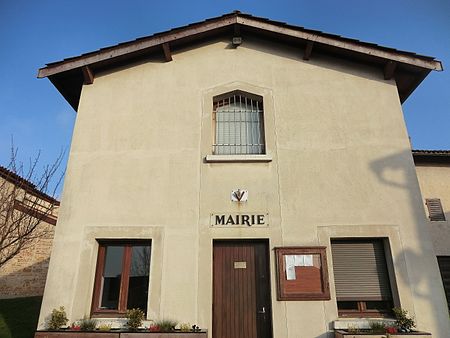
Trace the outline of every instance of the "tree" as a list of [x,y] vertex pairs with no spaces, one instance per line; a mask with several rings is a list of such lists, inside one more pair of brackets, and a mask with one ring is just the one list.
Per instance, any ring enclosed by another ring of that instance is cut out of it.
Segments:
[[18,150],[12,145],[9,165],[5,168],[0,166],[0,268],[23,250],[30,247],[34,240],[48,236],[50,230],[47,226],[42,226],[45,222],[49,223],[54,217],[54,211],[60,204],[54,197],[64,175],[57,172],[63,160],[65,152],[61,151],[58,157],[52,164],[44,166],[42,172],[37,169],[40,157],[40,151],[34,159],[30,159],[29,164],[25,169],[24,163],[16,161]]

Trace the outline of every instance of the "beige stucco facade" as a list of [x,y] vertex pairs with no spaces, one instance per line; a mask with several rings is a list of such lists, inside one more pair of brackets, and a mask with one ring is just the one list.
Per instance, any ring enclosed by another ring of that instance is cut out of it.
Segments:
[[424,207],[426,208],[425,201],[431,198],[439,198],[445,215],[445,221],[430,221],[426,213],[426,225],[429,229],[436,255],[439,256],[450,256],[450,188],[450,165],[445,163],[434,163],[418,163],[416,166],[417,175],[423,198]]
[[[214,239],[269,239],[270,249],[281,246],[326,246],[331,297],[330,301],[277,301],[274,253],[270,254],[273,337],[329,337],[334,320],[338,320],[330,245],[330,238],[353,237],[386,237],[393,262],[391,277],[397,304],[407,309],[416,317],[419,329],[432,332],[434,337],[450,337],[450,331],[444,294],[431,238],[425,225],[424,210],[396,86],[394,80],[384,80],[382,72],[377,69],[319,55],[305,62],[298,49],[248,38],[237,48],[229,48],[228,40],[216,40],[173,53],[173,62],[162,62],[157,58],[97,75],[93,84],[83,86],[70,154],[61,206],[39,323],[41,329],[51,309],[64,305],[71,322],[90,314],[99,238],[152,238],[152,253],[147,317],[151,319],[171,317],[212,329],[212,243]],[[212,114],[213,96],[234,90],[241,90],[262,96],[264,101],[264,123],[267,154],[262,161],[245,162],[243,158],[217,163],[204,160],[212,153],[213,133]],[[269,215],[269,225],[265,227],[214,228],[210,226],[211,213],[261,212]],[[248,202],[239,204],[230,201],[230,191],[238,188],[249,190]]]

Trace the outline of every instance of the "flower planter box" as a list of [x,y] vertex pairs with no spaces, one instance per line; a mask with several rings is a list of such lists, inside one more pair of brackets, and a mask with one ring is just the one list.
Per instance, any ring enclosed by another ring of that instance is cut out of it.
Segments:
[[[120,338],[207,338],[207,331],[193,332],[184,332],[176,331],[174,332],[129,332],[125,333],[125,332],[120,334]],[[101,336],[97,338],[102,338]]]
[[36,331],[34,338],[104,338],[207,338],[207,331],[203,330],[198,332],[183,332],[179,331],[171,332],[155,332],[143,331],[139,332],[111,331],[97,331],[85,332],[65,330],[59,331]]
[[36,331],[34,338],[67,338],[71,337],[76,338],[120,338],[120,332],[108,331],[89,332],[71,331],[67,330],[65,331]]
[[404,338],[408,337],[415,338],[432,338],[432,334],[425,332],[420,332],[400,333],[391,334],[385,333],[386,334],[372,333],[350,333],[346,331],[342,330],[335,330],[335,338]]

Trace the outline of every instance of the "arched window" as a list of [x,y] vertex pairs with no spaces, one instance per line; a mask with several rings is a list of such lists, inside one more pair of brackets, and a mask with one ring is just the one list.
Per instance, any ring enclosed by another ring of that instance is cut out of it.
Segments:
[[265,154],[264,126],[263,111],[263,97],[237,90],[218,96],[214,97],[213,104],[214,134],[213,154],[222,155],[247,154]]

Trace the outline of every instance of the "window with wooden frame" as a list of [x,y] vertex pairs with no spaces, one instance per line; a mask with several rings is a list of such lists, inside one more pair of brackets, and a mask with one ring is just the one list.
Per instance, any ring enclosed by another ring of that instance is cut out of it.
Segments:
[[263,98],[260,96],[237,90],[213,98],[213,113],[214,135],[213,154],[218,155],[235,155],[258,154],[265,154],[264,119]]
[[275,249],[277,265],[277,300],[329,300],[330,298],[326,254],[326,247],[281,247]]
[[94,289],[92,307],[91,311],[93,316],[119,317],[125,315],[127,309],[139,308],[146,312],[147,308],[149,281],[151,250],[151,240],[98,240],[99,244],[99,251],[98,255]]
[[444,221],[446,220],[444,212],[442,207],[441,200],[437,198],[434,198],[430,199],[426,199],[426,204],[428,209],[429,217],[430,221]]
[[391,311],[393,307],[393,301],[388,271],[383,239],[340,239],[331,241],[332,256],[338,313],[342,317],[382,317],[391,315]]
[[445,292],[448,306],[449,314],[450,312],[450,256],[438,256],[437,258],[440,271]]

